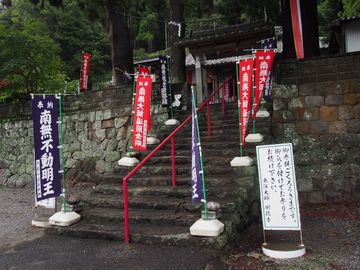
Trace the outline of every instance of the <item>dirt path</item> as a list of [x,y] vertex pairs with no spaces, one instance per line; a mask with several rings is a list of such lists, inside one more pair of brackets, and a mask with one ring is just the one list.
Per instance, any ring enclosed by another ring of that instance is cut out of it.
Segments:
[[8,247],[22,241],[31,240],[42,235],[42,230],[31,227],[31,222],[34,211],[34,199],[33,190],[30,188],[25,188],[21,189],[17,188],[8,188],[0,187],[0,248]]
[[341,205],[343,204],[330,204],[328,205],[312,205],[301,208],[304,243],[306,248],[306,255],[300,258],[288,260],[279,260],[268,258],[262,254],[261,247],[263,240],[261,225],[255,224],[249,228],[242,235],[240,240],[236,243],[231,251],[222,257],[221,263],[217,262],[217,266],[209,264],[208,269],[220,269],[219,264],[226,269],[285,269],[349,269],[360,270],[360,225],[359,204]]

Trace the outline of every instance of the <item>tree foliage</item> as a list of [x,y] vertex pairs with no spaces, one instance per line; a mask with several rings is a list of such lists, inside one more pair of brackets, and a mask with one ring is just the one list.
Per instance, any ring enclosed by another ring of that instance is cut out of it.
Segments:
[[[95,81],[109,80],[112,73],[116,83],[122,83],[126,81],[124,71],[131,73],[133,66],[133,49],[149,53],[166,49],[165,42],[170,47],[172,43],[177,42],[177,27],[167,24],[176,17],[177,23],[182,23],[182,30],[192,28],[186,26],[190,21],[205,20],[209,22],[208,27],[212,26],[213,19],[217,20],[216,26],[254,20],[266,20],[281,24],[281,4],[289,0],[250,0],[155,0],[151,1],[139,0],[14,0],[2,0],[0,6],[0,42],[1,48],[0,89],[16,89],[25,92],[63,87],[64,81],[78,80],[80,70],[81,54],[83,50],[88,51],[92,54],[92,63],[90,80]],[[317,0],[321,35],[325,35],[329,30],[329,23],[341,16],[351,17],[360,14],[360,0]],[[181,15],[178,10],[174,10],[170,7],[179,2],[185,8]],[[171,54],[175,54],[172,47]],[[173,72],[174,76],[179,72]]]
[[89,13],[83,11],[76,0],[64,0],[62,3],[62,8],[58,8],[51,5],[47,5],[40,11],[40,18],[46,22],[50,30],[50,36],[61,46],[61,57],[65,64],[64,69],[69,79],[73,80],[79,78],[81,55],[82,51],[86,51],[92,54],[91,80],[96,81],[106,78],[110,72],[111,66],[110,49],[110,45],[105,28],[100,21],[92,19]]
[[[1,13],[0,36],[0,79],[6,81],[6,88],[1,92],[2,97],[12,98],[22,96],[25,94],[43,92],[59,92],[64,88],[65,76],[62,70],[62,62],[59,56],[59,47],[49,36],[46,24],[34,19],[30,16],[20,16],[17,7],[18,2],[14,2],[14,9]],[[26,5],[19,5],[23,8],[26,9]]]
[[345,17],[360,16],[360,1],[358,0],[342,0],[343,4],[344,10],[342,15]]

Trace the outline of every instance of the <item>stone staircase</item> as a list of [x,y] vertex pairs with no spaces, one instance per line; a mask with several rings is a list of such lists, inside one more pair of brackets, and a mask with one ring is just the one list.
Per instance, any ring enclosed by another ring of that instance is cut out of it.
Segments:
[[[256,167],[231,168],[230,162],[234,157],[239,155],[239,145],[238,122],[235,104],[228,103],[225,116],[221,116],[219,104],[211,106],[211,118],[212,136],[208,137],[206,118],[203,112],[199,114],[199,122],[204,161],[205,178],[208,201],[220,202],[222,215],[219,219],[225,224],[225,232],[216,238],[194,237],[189,234],[189,227],[199,218],[203,205],[199,204],[194,205],[191,201],[191,123],[187,124],[175,137],[177,187],[173,188],[171,184],[171,159],[170,144],[166,145],[141,168],[129,181],[129,210],[130,236],[131,242],[139,243],[173,245],[193,245],[216,248],[221,248],[236,237],[238,232],[259,216],[259,208]],[[109,239],[124,241],[122,179],[132,168],[116,166],[114,174],[102,175],[90,195],[81,198],[84,209],[81,213],[82,218],[80,222],[69,227],[51,227],[47,229],[48,233],[81,237]],[[265,135],[265,143],[271,143],[271,124],[270,119],[257,119],[257,131]],[[248,144],[244,151],[245,155],[255,158],[255,145]],[[158,135],[160,139],[164,139],[175,127],[166,127]],[[176,116],[179,120],[183,120],[190,112]],[[143,153],[142,157],[146,156],[155,146],[150,146],[148,151]]]

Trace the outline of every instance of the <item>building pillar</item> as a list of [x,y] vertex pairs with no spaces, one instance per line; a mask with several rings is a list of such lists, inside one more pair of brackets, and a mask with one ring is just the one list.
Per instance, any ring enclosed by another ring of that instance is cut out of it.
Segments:
[[197,53],[195,55],[195,75],[196,89],[196,93],[197,103],[200,104],[204,101],[204,99],[207,95],[206,73],[206,71],[202,66],[201,59],[201,55]]

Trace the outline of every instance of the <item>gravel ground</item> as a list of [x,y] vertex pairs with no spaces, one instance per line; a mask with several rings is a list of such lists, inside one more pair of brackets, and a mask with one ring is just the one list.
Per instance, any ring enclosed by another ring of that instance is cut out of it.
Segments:
[[6,188],[0,186],[0,248],[6,247],[24,241],[34,239],[42,234],[42,230],[32,228],[31,223],[32,218],[35,212],[34,205],[34,197],[32,188]]
[[[350,205],[329,205],[301,207],[303,236],[307,254],[302,258],[287,260],[277,260],[269,258],[263,255],[260,248],[263,240],[261,226],[257,224],[252,225],[242,234],[239,240],[230,247],[217,259],[208,263],[206,270],[235,269],[350,269],[360,270],[360,203]],[[27,241],[29,243],[39,241],[34,239],[43,235],[42,230],[31,227],[31,220],[34,215],[34,203],[33,192],[32,188],[14,189],[0,187],[0,255],[19,243]],[[204,259],[214,259],[213,255],[207,254]]]
[[261,224],[254,224],[250,227],[242,234],[241,238],[220,260],[208,265],[207,270],[228,269],[302,269],[331,269],[338,270],[343,269],[360,270],[360,215],[354,214],[359,212],[359,204],[355,204],[347,206],[334,204],[326,206],[322,205],[321,207],[311,206],[301,207],[302,217],[303,239],[306,250],[306,255],[300,258],[285,260],[272,259],[262,255],[261,246],[263,240]]

